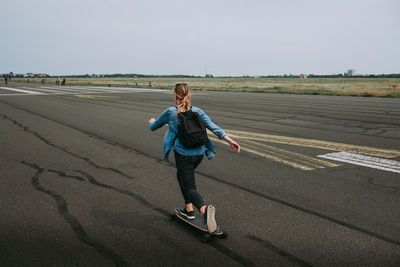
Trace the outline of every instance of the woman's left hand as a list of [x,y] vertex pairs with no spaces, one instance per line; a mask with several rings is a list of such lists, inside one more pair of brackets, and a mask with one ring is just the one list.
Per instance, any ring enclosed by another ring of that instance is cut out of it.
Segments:
[[240,152],[240,145],[236,143],[236,142],[232,140],[233,141],[229,142],[230,145],[233,151],[239,154]]
[[151,118],[149,121],[149,123],[153,123],[155,120],[155,118]]
[[227,135],[226,135],[222,138],[227,141],[231,147],[233,151],[239,154],[240,152],[240,145],[233,140]]

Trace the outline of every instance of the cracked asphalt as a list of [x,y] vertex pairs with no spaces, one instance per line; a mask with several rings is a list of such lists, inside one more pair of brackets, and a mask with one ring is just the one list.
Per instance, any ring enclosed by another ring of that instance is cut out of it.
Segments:
[[[196,173],[198,188],[208,203],[213,203],[217,209],[216,218],[219,225],[228,232],[228,238],[208,244],[202,243],[194,231],[170,219],[170,215],[176,207],[182,207],[182,199],[177,182],[173,156],[170,163],[162,160],[162,140],[166,128],[150,133],[147,123],[149,118],[156,117],[167,107],[173,105],[172,94],[165,92],[103,93],[103,98],[83,98],[72,95],[0,96],[0,255],[0,266],[290,266],[400,266],[400,174],[344,163],[338,166],[304,171],[244,150],[240,155],[235,155],[225,144],[215,143],[217,151],[216,158],[210,161],[204,159]],[[333,142],[392,150],[400,150],[400,99],[215,92],[193,91],[192,102],[204,110],[220,126],[225,129]],[[276,147],[312,157],[330,152],[320,148],[295,147],[283,144],[272,144]],[[9,82],[8,86],[18,88],[21,84]],[[22,84],[34,88],[40,85]]]

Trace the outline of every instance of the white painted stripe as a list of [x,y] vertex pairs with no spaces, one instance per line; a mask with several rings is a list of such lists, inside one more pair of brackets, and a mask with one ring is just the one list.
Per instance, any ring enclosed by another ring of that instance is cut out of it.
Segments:
[[[79,93],[86,94],[98,94],[100,93],[88,92],[83,91],[81,92],[65,92],[47,93],[29,94],[19,93],[21,94],[0,94],[0,97],[5,96],[43,96],[60,95],[74,95]],[[124,93],[126,92],[122,92],[120,93]]]
[[19,89],[15,88],[5,87],[0,87],[0,89],[4,89],[6,90],[19,92],[31,94],[42,94],[42,93],[34,91],[26,90]]
[[46,88],[54,90],[60,92],[65,92],[63,91],[70,92],[80,92],[81,90],[70,87],[62,87],[64,88],[58,87],[43,87],[45,86],[41,87],[42,88]]
[[120,87],[105,87],[101,86],[91,87],[81,86],[76,88],[83,88],[81,89],[88,88],[96,90],[102,89],[106,91],[110,91],[110,92],[114,90],[118,91],[135,92],[158,92],[167,93],[171,93],[171,91],[169,90],[161,89],[143,88],[138,88]]
[[[53,90],[53,92],[64,93],[78,94],[82,94],[83,92],[100,93],[113,93],[116,91],[106,90],[101,90],[88,88],[82,87],[83,88],[73,87],[65,87],[61,88],[57,87],[40,87],[43,88],[52,88]],[[46,89],[41,89],[44,90]],[[117,92],[119,92],[118,90]]]
[[[11,96],[42,95],[40,96],[49,95],[63,95],[86,94],[103,94],[108,93],[113,94],[136,93],[147,92],[166,93],[170,94],[171,92],[168,90],[157,89],[135,88],[124,88],[118,87],[114,88],[102,87],[84,87],[86,86],[78,87],[74,87],[68,86],[60,88],[59,86],[41,86],[40,88],[30,87],[21,87],[27,89],[32,89],[30,90],[25,90],[13,88],[4,87],[0,87],[0,89],[11,90],[21,92],[21,94],[12,94],[10,93],[0,94],[0,96]],[[51,89],[52,90],[43,89],[45,88]],[[31,91],[33,90],[39,90],[37,91]]]
[[97,93],[121,93],[142,92],[169,92],[168,90],[156,89],[152,89],[132,88],[110,87],[97,87],[75,86],[65,86],[55,87],[43,86],[40,88],[48,88],[50,89],[62,91],[79,93],[91,91]]
[[45,89],[41,88],[24,87],[21,88],[26,89],[30,89],[30,90],[34,89],[39,91],[40,92],[53,92],[55,93],[59,91]]
[[[81,87],[72,87],[70,86],[66,87],[62,86],[64,87],[41,87],[43,88],[47,88],[60,91],[70,91],[79,92],[83,90],[88,91],[97,91],[101,92],[106,91],[108,90],[102,89],[89,88]],[[109,89],[108,91],[110,91]]]
[[71,88],[83,90],[88,90],[103,91],[108,92],[114,90],[118,90],[118,87],[107,87],[109,88],[97,87],[81,86],[71,86],[68,88]]
[[400,162],[394,160],[390,160],[376,157],[360,155],[361,154],[356,154],[345,152],[338,152],[336,153],[331,153],[323,155],[319,155],[318,157],[337,161],[344,162],[361,166],[383,170],[398,173],[400,173]]
[[134,88],[120,87],[116,87],[90,86],[42,86],[42,88],[45,88],[57,90],[57,89],[62,90],[90,90],[101,91],[110,92],[119,91],[140,92],[163,92],[170,93],[170,90],[161,89],[141,88]]

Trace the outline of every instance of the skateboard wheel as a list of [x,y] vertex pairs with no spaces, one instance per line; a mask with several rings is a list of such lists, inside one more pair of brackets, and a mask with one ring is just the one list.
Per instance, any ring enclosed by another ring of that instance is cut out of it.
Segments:
[[205,234],[204,236],[203,234],[202,241],[202,242],[207,243],[211,241],[212,239],[211,235],[209,234]]

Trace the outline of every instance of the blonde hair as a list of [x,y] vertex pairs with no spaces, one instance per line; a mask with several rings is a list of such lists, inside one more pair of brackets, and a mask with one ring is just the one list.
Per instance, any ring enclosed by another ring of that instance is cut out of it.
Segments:
[[180,113],[190,110],[190,91],[188,85],[185,83],[178,83],[173,87],[174,94],[179,103],[177,107],[177,115]]

